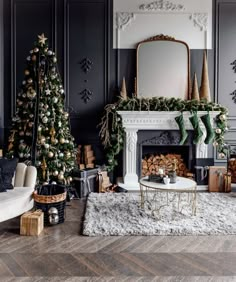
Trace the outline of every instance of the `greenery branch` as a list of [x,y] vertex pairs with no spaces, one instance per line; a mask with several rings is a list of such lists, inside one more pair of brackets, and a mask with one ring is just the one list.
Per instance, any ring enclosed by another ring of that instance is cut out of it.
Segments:
[[104,114],[99,125],[100,129],[100,137],[106,153],[107,165],[108,171],[112,171],[117,164],[117,157],[124,145],[124,138],[125,132],[122,123],[122,117],[116,112],[121,111],[179,111],[181,112],[188,111],[192,112],[197,111],[219,111],[219,113],[215,119],[216,126],[215,133],[215,137],[212,144],[217,147],[220,157],[224,158],[226,154],[225,148],[224,135],[228,129],[227,124],[228,109],[221,105],[213,102],[208,102],[205,100],[183,100],[179,98],[167,98],[163,97],[143,98],[132,97],[124,99],[120,96],[116,103],[107,105],[104,110],[105,110]]

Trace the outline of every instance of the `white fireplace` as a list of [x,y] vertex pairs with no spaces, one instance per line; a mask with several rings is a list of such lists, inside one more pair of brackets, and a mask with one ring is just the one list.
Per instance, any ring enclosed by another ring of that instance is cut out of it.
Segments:
[[[118,185],[126,189],[131,190],[139,190],[139,181],[137,171],[137,143],[138,139],[137,132],[140,130],[180,130],[175,120],[175,117],[179,116],[181,112],[175,111],[118,111],[122,118],[122,121],[125,132],[125,139],[123,153],[123,179],[118,181]],[[200,143],[196,145],[196,158],[208,158],[208,146],[204,142],[206,135],[206,130],[204,125],[199,118],[199,120],[201,129],[203,133],[202,139]],[[193,115],[189,112],[183,112],[184,122],[186,130],[193,130],[192,125],[188,118]],[[215,127],[214,119],[220,112],[216,111],[209,112],[211,121],[213,127]],[[198,111],[197,113],[198,117],[205,115],[208,112],[204,111]]]

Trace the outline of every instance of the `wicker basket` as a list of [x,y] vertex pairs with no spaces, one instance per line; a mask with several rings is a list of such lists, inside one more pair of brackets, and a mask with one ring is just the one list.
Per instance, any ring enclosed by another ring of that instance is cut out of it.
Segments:
[[66,199],[66,195],[67,193],[65,192],[60,194],[54,195],[39,195],[37,190],[35,190],[33,194],[33,197],[36,202],[45,204],[52,203],[57,203],[65,200]]
[[[41,187],[39,187],[34,191],[33,196],[35,203],[35,208],[37,209],[41,209],[44,213],[44,225],[50,225],[48,213],[48,210],[52,207],[53,207],[57,208],[59,217],[59,222],[57,223],[63,223],[64,221],[65,210],[66,200],[66,196],[67,194],[65,186],[60,185],[48,184],[50,185],[45,185]],[[60,194],[55,194],[58,192]],[[41,194],[41,193],[45,193],[46,194]]]

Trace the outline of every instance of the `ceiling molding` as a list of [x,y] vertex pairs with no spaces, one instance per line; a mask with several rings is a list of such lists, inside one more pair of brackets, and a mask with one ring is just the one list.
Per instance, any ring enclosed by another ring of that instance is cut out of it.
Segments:
[[169,11],[177,12],[181,12],[185,11],[185,9],[184,5],[180,4],[175,4],[169,1],[163,0],[157,0],[159,1],[155,1],[148,4],[142,4],[139,6],[139,10],[146,11],[158,11],[171,12]]
[[208,17],[209,19],[208,13],[192,13],[189,18],[189,19],[193,21],[195,27],[197,27],[202,31],[206,31],[208,28]]
[[135,19],[135,15],[134,13],[126,12],[117,12],[116,15],[116,28],[119,30],[123,30]]

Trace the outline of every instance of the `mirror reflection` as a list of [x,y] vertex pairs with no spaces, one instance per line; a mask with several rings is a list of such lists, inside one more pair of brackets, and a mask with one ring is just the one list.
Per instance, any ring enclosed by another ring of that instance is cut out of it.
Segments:
[[137,49],[137,87],[136,91],[138,97],[156,97],[154,96],[172,97],[185,99],[189,98],[190,79],[189,52],[189,47],[185,42],[177,40],[169,36],[159,35],[139,43]]

